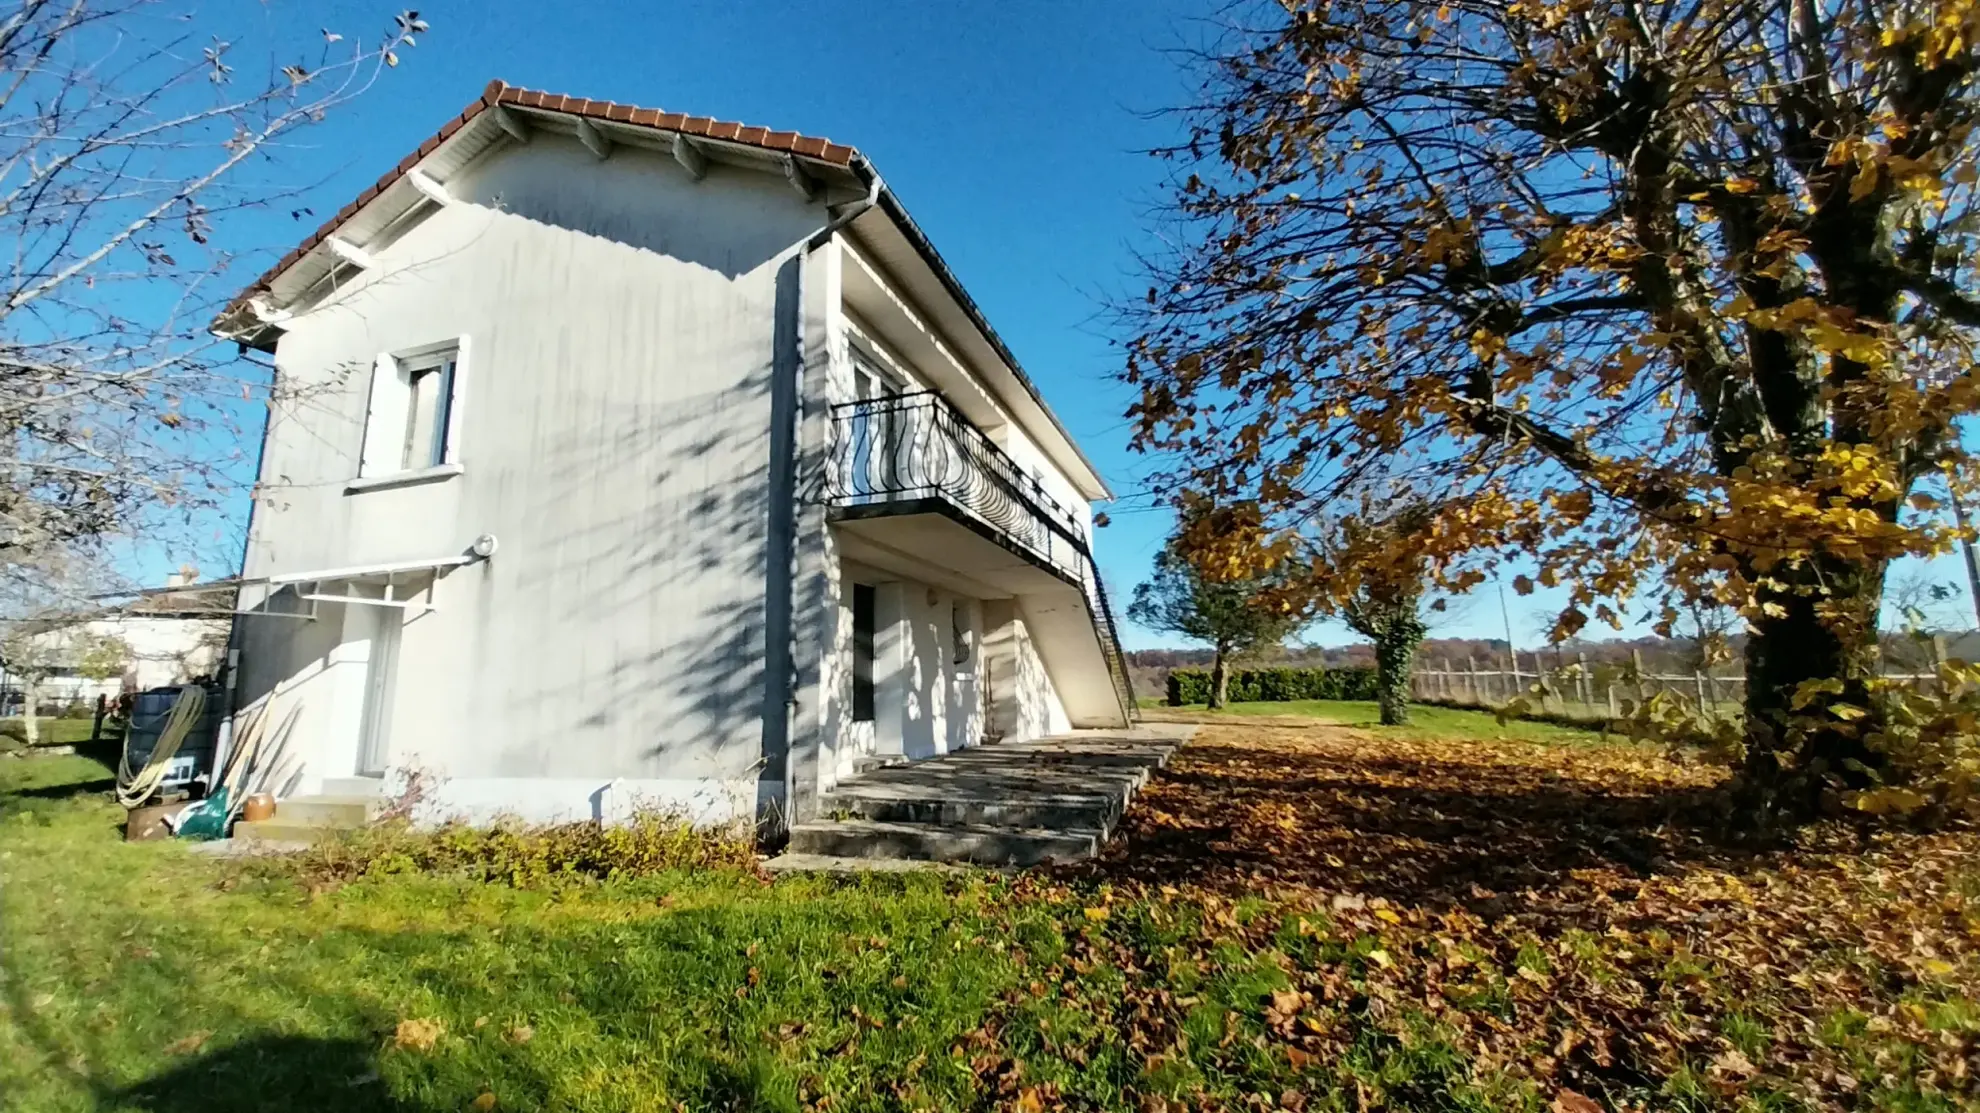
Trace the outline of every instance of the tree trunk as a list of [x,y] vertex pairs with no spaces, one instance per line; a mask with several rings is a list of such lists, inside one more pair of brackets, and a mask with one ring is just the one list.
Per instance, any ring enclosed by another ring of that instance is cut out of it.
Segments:
[[1409,701],[1413,655],[1422,636],[1420,624],[1412,619],[1387,623],[1376,639],[1376,682],[1381,724],[1386,725],[1407,725],[1409,714]]
[[[1762,594],[1761,603],[1777,609],[1751,626],[1745,649],[1746,691],[1744,704],[1746,820],[1763,826],[1776,818],[1806,818],[1818,813],[1827,787],[1867,788],[1883,758],[1864,741],[1878,717],[1867,684],[1873,665],[1885,567],[1880,562],[1850,562],[1821,557],[1797,573],[1774,571],[1789,590]],[[1841,691],[1823,691],[1797,709],[1793,702],[1803,682],[1840,680]],[[1791,589],[1818,585],[1826,587],[1826,595],[1798,594]]]
[[1212,668],[1208,708],[1213,710],[1223,708],[1227,702],[1228,666],[1224,650],[1220,648],[1215,653]]
[[24,736],[27,745],[31,747],[38,744],[38,724],[37,719],[39,696],[39,681],[31,677],[24,680],[23,689],[23,698]]

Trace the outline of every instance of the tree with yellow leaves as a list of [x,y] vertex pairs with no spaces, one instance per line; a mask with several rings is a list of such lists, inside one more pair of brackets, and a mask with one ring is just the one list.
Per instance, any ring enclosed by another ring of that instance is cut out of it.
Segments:
[[1353,513],[1317,522],[1304,536],[1313,553],[1306,577],[1286,576],[1288,582],[1310,589],[1322,584],[1327,588],[1307,597],[1304,606],[1335,617],[1374,644],[1379,721],[1384,725],[1407,725],[1415,652],[1429,630],[1422,613],[1433,570],[1417,535],[1436,517],[1433,506],[1407,498],[1369,498]]
[[1515,554],[1538,569],[1517,583],[1565,588],[1557,637],[1595,621],[1623,626],[1629,600],[1649,600],[1662,627],[1700,600],[1736,607],[1747,625],[1744,764],[1756,811],[1807,812],[1834,786],[1861,790],[1877,781],[1886,727],[1875,688],[1877,619],[1885,571],[1896,557],[1945,552],[1957,535],[1929,493],[1966,464],[1953,422],[1980,407],[1972,350],[1980,329],[1974,75],[1980,56],[1980,3],[1961,0],[1283,0],[1201,57],[1206,78],[1184,142],[1172,149],[1178,249],[1159,257],[1127,368],[1138,446],[1164,458],[1167,490],[1246,511],[1249,528],[1192,531],[1191,559],[1214,576],[1274,565],[1294,552],[1299,527],[1379,473],[1404,475],[1438,507],[1419,537],[1444,589],[1464,590]]

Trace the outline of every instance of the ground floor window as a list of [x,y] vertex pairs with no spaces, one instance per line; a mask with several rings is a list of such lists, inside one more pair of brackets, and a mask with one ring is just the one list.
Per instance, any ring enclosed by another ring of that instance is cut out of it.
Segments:
[[854,584],[852,595],[852,688],[851,699],[853,720],[857,722],[872,722],[875,718],[873,667],[876,624],[876,591],[872,585]]

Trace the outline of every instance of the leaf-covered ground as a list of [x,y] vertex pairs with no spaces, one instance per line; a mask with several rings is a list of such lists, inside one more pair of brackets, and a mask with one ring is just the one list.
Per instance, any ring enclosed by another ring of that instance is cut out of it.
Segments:
[[9,1109],[199,1111],[304,1108],[438,1110],[1239,1110],[1980,1109],[1975,1060],[1980,841],[1970,832],[1874,837],[1820,829],[1795,846],[1743,850],[1715,838],[1714,770],[1582,734],[1532,740],[1364,731],[1297,721],[1208,725],[1143,796],[1104,861],[1055,872],[775,880],[734,868],[520,886],[399,872],[326,888],[196,857],[175,845],[119,843],[101,766],[77,757],[0,761],[0,1104]]
[[1272,1041],[1297,1061],[1318,1066],[1363,1102],[1423,1101],[1422,1076],[1372,1080],[1352,1070],[1359,1051],[1384,1040],[1462,1061],[1447,1077],[1500,1090],[1491,1104],[1534,1100],[1576,1112],[1600,1106],[1945,1108],[1975,1105],[1980,1041],[1980,840],[1973,831],[1869,835],[1845,827],[1807,829],[1785,844],[1757,848],[1723,836],[1719,771],[1633,743],[1425,739],[1312,725],[1207,726],[1141,800],[1098,871],[1120,891],[1204,904],[1213,927],[1194,934],[1181,950],[1116,953],[1110,961],[1148,966],[1180,955],[1273,954],[1287,982],[1265,1013]]

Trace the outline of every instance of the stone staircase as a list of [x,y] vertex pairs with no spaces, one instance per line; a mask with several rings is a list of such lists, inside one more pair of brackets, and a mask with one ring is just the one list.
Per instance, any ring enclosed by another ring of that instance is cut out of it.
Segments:
[[1190,726],[1157,724],[1123,730],[1085,731],[1022,743],[994,743],[915,763],[882,767],[844,780],[820,800],[819,818],[793,827],[785,853],[767,864],[777,870],[870,868],[879,863],[942,862],[1000,866],[1024,866],[1090,857],[1106,842],[1135,793],[1188,737]]
[[289,797],[278,801],[275,813],[270,819],[256,822],[240,821],[233,826],[232,838],[246,842],[276,845],[298,845],[312,843],[339,832],[360,828],[375,818],[386,803],[379,790],[379,781],[372,778],[341,778],[326,780],[321,794]]

